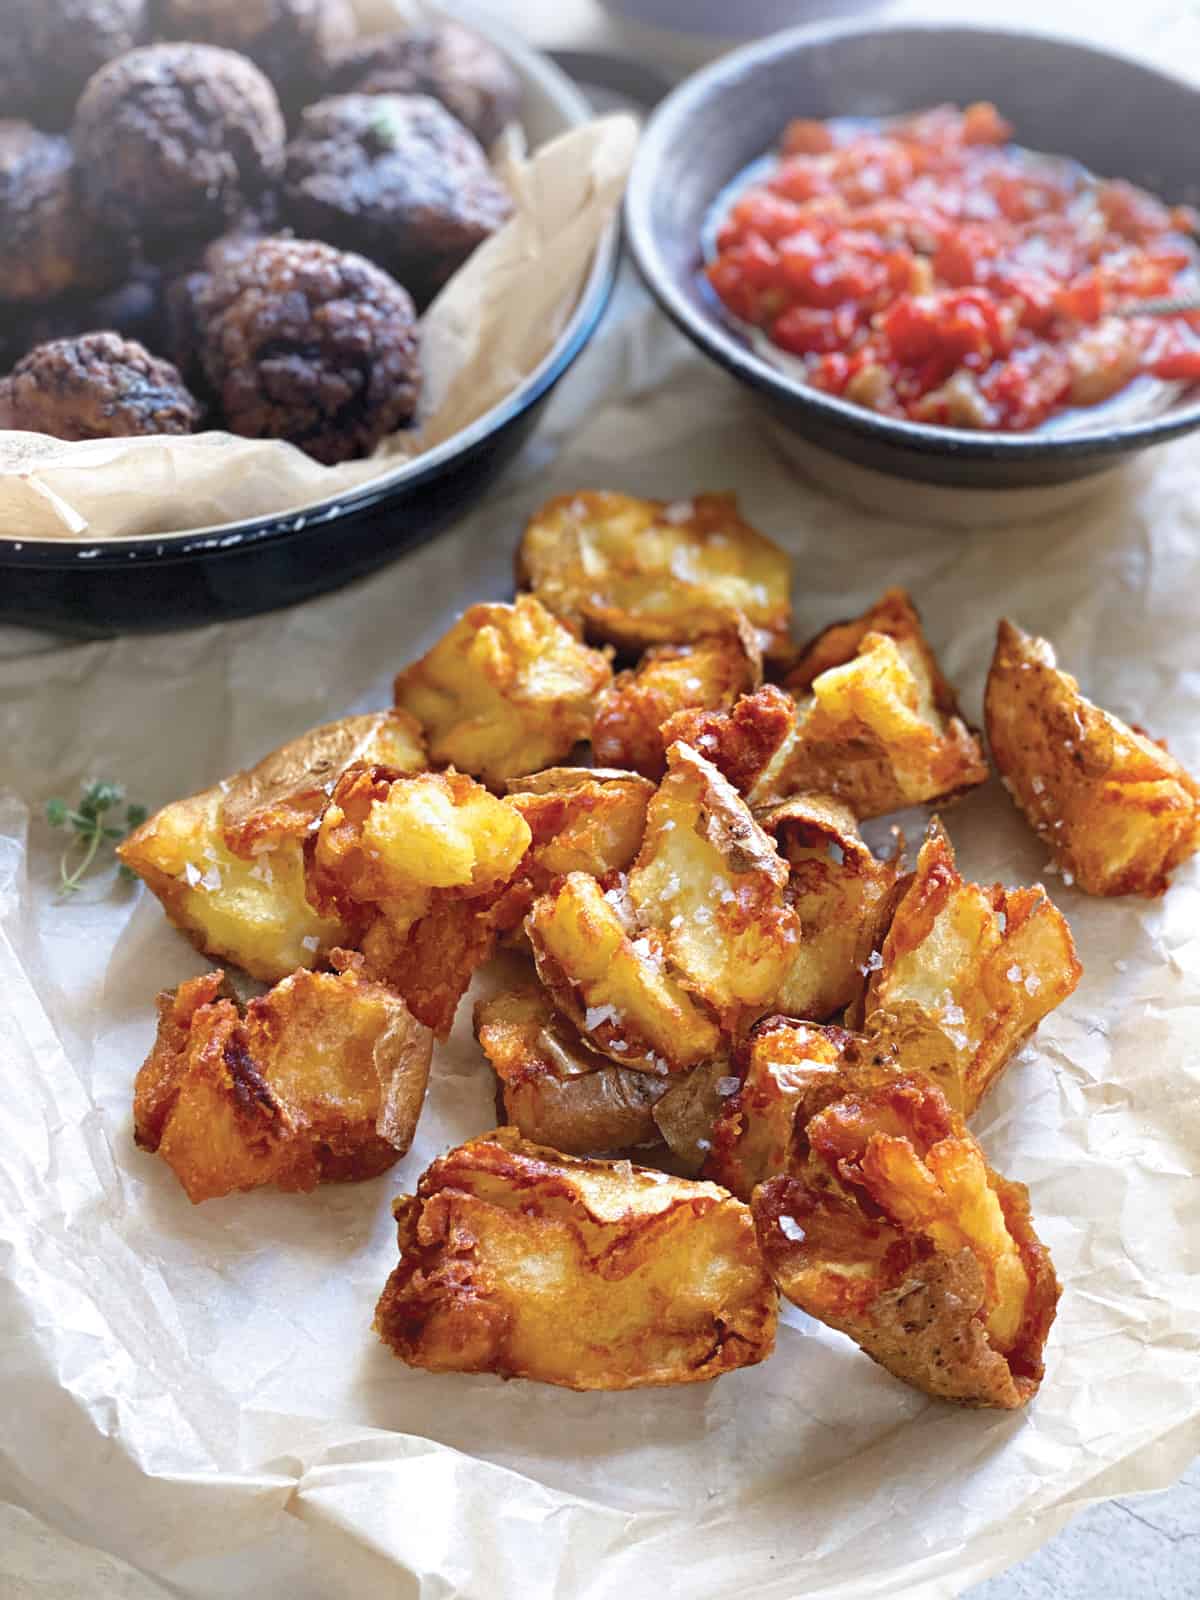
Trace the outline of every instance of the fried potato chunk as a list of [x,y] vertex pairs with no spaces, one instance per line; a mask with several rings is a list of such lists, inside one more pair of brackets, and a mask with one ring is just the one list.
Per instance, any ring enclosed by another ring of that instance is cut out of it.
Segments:
[[586,646],[535,597],[524,595],[511,605],[482,603],[470,607],[426,655],[400,673],[395,680],[395,703],[416,718],[428,734],[432,759],[478,777],[494,789],[502,790],[507,779],[536,771],[566,757],[576,743],[589,738],[597,695],[612,681],[608,657]]
[[675,742],[667,752],[668,772],[648,809],[645,839],[628,880],[629,899],[640,927],[657,931],[667,958],[689,988],[712,1006],[731,1035],[771,1005],[795,958],[800,938],[799,917],[783,900],[789,874],[770,837],[758,826],[742,798],[718,770],[689,746]]
[[987,779],[988,769],[979,740],[960,718],[954,693],[940,671],[908,595],[903,590],[890,590],[860,618],[825,629],[803,652],[784,685],[797,701],[789,719],[779,692],[765,687],[727,713],[682,713],[668,723],[663,735],[686,739],[716,763],[757,808],[805,791],[826,793],[848,805],[859,819],[953,797]]
[[474,1013],[475,1032],[499,1079],[505,1118],[526,1138],[572,1155],[597,1155],[627,1151],[657,1142],[660,1133],[651,1109],[669,1087],[667,1078],[619,1066],[591,1049],[566,1017],[557,1012],[547,992],[534,982],[479,1002]]
[[656,646],[647,651],[634,669],[618,674],[610,688],[601,695],[592,732],[592,747],[598,761],[632,769],[658,781],[667,769],[661,726],[672,715],[686,709],[727,709],[743,694],[755,690],[762,681],[762,656],[752,629],[741,619],[738,624],[689,644]]
[[861,995],[871,955],[881,939],[893,913],[900,862],[899,853],[889,861],[877,860],[864,842],[850,808],[824,795],[799,795],[758,815],[764,831],[774,837],[789,869],[785,900],[801,919],[801,940],[790,969],[773,1003],[789,1016],[822,1020],[854,1003]]
[[628,870],[636,857],[643,838],[647,808],[655,790],[653,783],[635,773],[608,769],[554,768],[509,782],[508,800],[528,824],[533,840],[522,870],[541,892],[576,870],[600,879]]
[[[793,1123],[805,1089],[816,1079],[828,1080],[837,1070],[847,1050],[858,1046],[854,1035],[838,1026],[820,1026],[778,1015],[759,1022],[743,1044],[733,1069],[734,1092],[724,1095],[710,1133],[711,1152],[702,1169],[705,1175],[748,1203],[756,1187],[770,1177],[787,1172],[792,1149]],[[879,1061],[893,1060],[890,1053],[879,1054]]]
[[1043,1373],[1042,1354],[1060,1291],[1049,1256],[1033,1230],[1025,1187],[1002,1179],[987,1166],[979,1147],[939,1090],[926,1079],[878,1065],[843,1063],[834,1073],[810,1080],[796,1109],[787,1175],[772,1177],[755,1189],[752,1205],[764,1257],[781,1292],[804,1311],[854,1339],[866,1353],[898,1377],[935,1397],[970,1405],[1018,1409],[1036,1392]]
[[517,583],[532,590],[551,611],[585,630],[587,637],[633,651],[653,645],[688,643],[725,626],[740,613],[756,632],[765,653],[773,656],[786,650],[790,608],[790,561],[786,554],[739,517],[735,495],[702,494],[689,501],[668,503],[611,492],[582,491],[551,499],[530,519],[517,554]]
[[400,1257],[378,1303],[374,1328],[404,1362],[433,1371],[488,1372],[584,1390],[610,1390],[699,1382],[764,1359],[773,1349],[778,1301],[760,1258],[748,1209],[715,1185],[691,1182],[629,1164],[577,1160],[521,1139],[515,1129],[503,1128],[451,1151],[426,1171],[415,1194],[396,1201]]
[[966,883],[957,870],[953,848],[939,820],[930,821],[914,875],[908,881],[870,975],[861,1006],[867,1032],[877,1040],[897,1045],[908,1070],[922,1070],[937,1083],[957,1111],[968,1117],[1039,1022],[1075,990],[1082,973],[1068,923],[1041,886],[1011,889]]
[[654,1105],[653,1118],[671,1154],[670,1169],[688,1177],[699,1175],[713,1147],[713,1130],[727,1096],[736,1093],[741,1080],[732,1073],[728,1058],[723,1054],[672,1079],[663,1096]]
[[1063,871],[1064,879],[1097,896],[1163,893],[1173,870],[1200,848],[1200,784],[1158,743],[1083,697],[1075,678],[1057,668],[1053,647],[1045,640],[1029,636],[1007,621],[1001,621],[985,694],[986,725],[992,753],[1006,788]]
[[274,983],[300,967],[312,967],[326,959],[331,949],[352,939],[352,927],[336,913],[324,913],[307,899],[302,845],[340,774],[357,761],[376,761],[398,772],[419,772],[427,763],[420,727],[403,712],[388,711],[347,718],[313,730],[214,788],[164,807],[117,847],[122,862],[142,878],[162,903],[167,915],[205,954],[233,963],[260,980]]
[[532,839],[528,825],[514,808],[463,773],[426,773],[397,778],[385,767],[357,767],[343,775],[330,798],[316,834],[308,880],[315,903],[343,916],[359,918],[364,930],[359,941],[371,975],[393,986],[420,1020],[444,1037],[474,970],[491,954],[499,933],[518,923],[529,901],[528,889],[509,892]]
[[361,975],[361,958],[336,951],[340,974],[298,971],[240,1010],[230,998],[220,998],[224,974],[213,972],[158,997],[159,1026],[156,1041],[136,1080],[134,1106],[135,1138],[141,1148],[159,1153],[175,1173],[193,1203],[267,1185],[286,1190],[310,1190],[320,1182],[366,1179],[384,1171],[409,1149],[424,1098],[433,1039],[394,994]]
[[556,892],[537,899],[526,924],[539,976],[559,1008],[572,1020],[594,1048],[617,1064],[651,1072],[681,1071],[713,1056],[721,1038],[717,1025],[667,969],[660,939],[627,927],[618,906],[622,897],[620,889],[605,891],[587,874],[571,873]]

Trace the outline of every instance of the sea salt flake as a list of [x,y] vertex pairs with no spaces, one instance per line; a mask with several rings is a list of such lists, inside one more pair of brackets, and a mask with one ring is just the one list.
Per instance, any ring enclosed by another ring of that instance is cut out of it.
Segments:
[[712,1149],[711,1141],[705,1138],[697,1138],[696,1143],[697,1149],[706,1152]]
[[1014,964],[1007,969],[1006,977],[1010,983],[1017,984],[1023,981],[1024,973],[1019,965]]
[[724,1076],[716,1080],[715,1089],[718,1096],[727,1097],[737,1093],[741,1086],[740,1078],[734,1076]]
[[199,869],[193,863],[189,862],[184,866],[184,877],[189,887],[195,888],[202,882],[202,875]]
[[1064,869],[1062,873],[1063,884],[1068,887],[1073,886],[1075,879],[1074,874],[1069,871]]
[[319,937],[315,935],[307,935],[301,941],[302,947],[308,951],[314,953],[319,949],[320,943]]
[[215,865],[210,867],[199,880],[200,887],[207,892],[214,892],[221,888],[222,878],[218,869]]
[[792,1216],[784,1214],[779,1216],[779,1224],[780,1230],[789,1241],[796,1243],[802,1243],[806,1236],[805,1230]]
[[620,1022],[620,1014],[615,1007],[610,1004],[603,1004],[599,1006],[585,1008],[584,1029],[591,1033],[606,1022]]
[[1041,987],[1041,978],[1035,974],[1028,974],[1024,980],[1024,987],[1029,995],[1035,995]]
[[1046,786],[1043,779],[1036,775],[1031,778],[1031,786],[1034,794],[1041,795],[1045,790]]
[[662,822],[660,831],[665,833],[674,830],[676,823],[674,819],[668,818]]
[[865,967],[865,971],[878,971],[882,969],[884,965],[883,957],[879,950],[873,950],[868,957]]

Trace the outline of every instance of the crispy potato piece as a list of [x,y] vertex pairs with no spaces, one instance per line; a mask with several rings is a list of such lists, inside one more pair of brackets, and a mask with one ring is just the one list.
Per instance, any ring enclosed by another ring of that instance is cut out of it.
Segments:
[[597,695],[612,681],[608,657],[587,647],[534,596],[519,596],[513,605],[480,603],[470,607],[426,655],[400,673],[395,680],[395,703],[416,717],[428,734],[433,761],[452,765],[501,791],[507,779],[534,772],[566,757],[577,742],[589,738]]
[[743,799],[714,766],[686,744],[674,743],[667,752],[668,772],[648,809],[645,839],[628,881],[629,899],[640,927],[657,930],[667,959],[689,987],[717,1011],[726,1032],[733,1034],[771,1005],[796,956],[800,935],[799,917],[783,900],[789,874],[770,837],[757,825]]
[[[815,1078],[828,1079],[838,1068],[848,1050],[855,1051],[861,1045],[850,1032],[838,1026],[819,1026],[780,1015],[759,1022],[742,1045],[732,1070],[737,1088],[723,1097],[710,1134],[711,1151],[702,1173],[748,1203],[758,1183],[787,1171],[791,1154],[793,1122],[804,1091]],[[880,1062],[894,1059],[887,1051],[878,1055]]]
[[971,1405],[1017,1409],[1035,1394],[1043,1373],[1042,1353],[1060,1291],[1049,1256],[1033,1230],[1025,1187],[1002,1179],[987,1166],[979,1147],[940,1091],[926,1079],[881,1066],[843,1061],[834,1073],[810,1079],[796,1108],[788,1175],[772,1177],[755,1190],[752,1206],[764,1256],[780,1290],[803,1310],[848,1335],[890,1372],[932,1396]]
[[870,1036],[898,1046],[907,1070],[922,1070],[938,1084],[956,1111],[968,1117],[1039,1022],[1074,990],[1082,974],[1068,923],[1041,886],[1014,889],[965,883],[957,870],[953,849],[939,819],[930,822],[914,874],[907,882],[858,1008],[849,1019],[857,1025],[863,1016]]
[[669,723],[663,734],[688,740],[716,763],[757,808],[805,791],[827,793],[847,805],[862,819],[920,804],[947,800],[986,780],[989,771],[978,739],[960,718],[954,694],[938,667],[907,594],[891,589],[863,617],[828,628],[805,649],[785,685],[798,701],[788,727],[778,692],[764,688],[726,714],[683,713]]
[[862,992],[870,956],[881,940],[894,910],[900,863],[899,851],[890,861],[877,861],[864,842],[849,808],[823,795],[801,795],[761,813],[758,819],[766,832],[774,837],[790,871],[784,898],[801,919],[801,940],[789,973],[774,999],[780,1011],[795,1017],[822,1020],[856,1002]]
[[998,770],[1014,801],[1062,868],[1064,879],[1097,896],[1158,895],[1166,889],[1171,872],[1200,848],[1200,784],[1158,743],[1083,697],[1074,678],[1057,668],[1052,645],[1001,620],[986,689],[985,712],[988,737]]
[[720,633],[705,636],[689,644],[657,646],[647,651],[634,669],[620,673],[600,698],[592,733],[592,747],[598,761],[632,769],[658,781],[666,770],[665,746],[660,727],[672,715],[685,709],[724,709],[762,683],[762,657],[753,631],[742,618],[737,624]]
[[572,871],[581,871],[599,879],[627,870],[636,858],[644,833],[647,807],[655,791],[653,783],[635,773],[605,769],[554,768],[509,782],[508,801],[528,823],[533,840],[522,870],[542,892]]
[[377,1176],[409,1149],[424,1097],[433,1039],[393,993],[361,975],[361,957],[338,951],[341,974],[296,972],[240,1011],[232,1000],[220,997],[224,974],[214,972],[158,997],[159,1036],[136,1080],[134,1107],[135,1136],[140,1148],[158,1152],[173,1170],[193,1203],[270,1184],[285,1190],[310,1190],[322,1181],[350,1181]]
[[670,1084],[666,1078],[617,1066],[590,1048],[567,1018],[557,1012],[546,991],[533,981],[515,991],[501,993],[475,1006],[475,1034],[499,1078],[504,1114],[524,1137],[571,1155],[596,1155],[626,1151],[657,1142],[659,1132],[651,1109]]
[[618,1064],[660,1073],[684,1070],[715,1054],[720,1036],[716,1025],[666,969],[660,942],[646,933],[628,932],[618,907],[620,890],[603,891],[594,879],[583,873],[570,873],[555,894],[544,895],[535,902],[526,924],[539,975],[557,1005],[576,1025],[594,1048]]
[[517,556],[517,582],[531,589],[552,612],[585,629],[587,637],[633,651],[652,645],[689,643],[724,626],[740,612],[755,629],[765,654],[774,656],[786,650],[790,608],[790,560],[785,553],[741,519],[732,494],[701,494],[690,501],[667,503],[610,492],[584,491],[551,499],[528,522]]
[[361,946],[370,974],[393,986],[420,1020],[444,1037],[474,970],[492,954],[498,935],[519,923],[530,901],[529,886],[513,883],[532,839],[528,825],[514,808],[462,773],[425,773],[398,779],[381,767],[357,767],[344,774],[333,792],[316,833],[309,873],[310,892],[317,906],[364,922]]
[[276,982],[299,967],[312,967],[327,958],[330,949],[353,938],[353,922],[314,906],[307,897],[302,844],[340,774],[359,760],[379,762],[397,772],[420,771],[427,762],[419,726],[403,712],[389,711],[347,718],[318,728],[275,751],[258,764],[211,789],[162,808],[117,848],[122,861],[142,878],[161,901],[168,918],[206,954],[229,961],[265,982]]
[[521,1139],[515,1129],[503,1128],[451,1151],[426,1171],[415,1195],[396,1201],[400,1259],[379,1300],[374,1328],[404,1362],[433,1371],[490,1372],[584,1390],[611,1390],[704,1381],[765,1359],[774,1346],[777,1300],[759,1255],[748,1209],[714,1185],[690,1182],[629,1164],[577,1160]]

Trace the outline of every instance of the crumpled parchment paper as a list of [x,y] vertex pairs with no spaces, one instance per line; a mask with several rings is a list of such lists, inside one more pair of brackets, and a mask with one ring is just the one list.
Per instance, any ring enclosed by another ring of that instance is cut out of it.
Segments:
[[[600,239],[616,212],[637,141],[636,121],[622,112],[562,131],[562,119],[539,86],[526,79],[522,128],[505,131],[492,161],[514,200],[514,216],[473,254],[441,291],[421,320],[423,384],[418,425],[385,439],[371,457],[327,468],[283,441],[246,439],[214,429],[194,435],[66,442],[41,434],[0,429],[0,538],[88,540],[179,532],[310,507],[355,489],[445,441],[484,415],[540,365],[574,308]],[[437,8],[414,7],[403,0],[355,0],[360,23],[370,31]]]
[[[510,593],[512,551],[525,517],[549,494],[592,485],[681,498],[701,488],[737,488],[748,516],[794,554],[797,633],[856,612],[889,583],[907,584],[974,721],[998,615],[1047,633],[1096,699],[1163,736],[1192,768],[1200,766],[1200,443],[1184,440],[1100,481],[1081,499],[976,532],[870,514],[811,485],[778,456],[750,400],[696,356],[625,286],[614,319],[555,397],[546,425],[506,483],[450,534],[364,583],[289,612],[184,634],[59,648],[11,630],[0,640],[0,1502],[0,1579],[67,1573],[81,1595],[329,1600],[364,1591],[405,1600],[699,1600],[951,1596],[1033,1548],[1088,1499],[1165,1485],[1200,1445],[1200,877],[1193,862],[1161,900],[1093,901],[1047,877],[1076,934],[1086,974],[1076,994],[1047,1020],[975,1120],[990,1160],[1030,1186],[1035,1217],[1066,1285],[1040,1397],[1020,1415],[957,1411],[905,1389],[841,1338],[788,1309],[772,1359],[708,1386],[601,1396],[408,1371],[370,1333],[374,1302],[396,1255],[389,1204],[440,1150],[494,1124],[492,1077],[470,1035],[468,1002],[435,1067],[414,1150],[382,1180],[297,1196],[256,1193],[191,1207],[165,1164],[134,1149],[130,1089],[153,1032],[153,994],[208,965],[166,923],[150,895],[102,873],[74,900],[55,898],[57,836],[39,818],[44,801],[92,776],[118,779],[151,806],[202,787],[318,721],[387,702],[390,677],[471,601]],[[994,781],[946,814],[966,875],[1029,883],[1045,873],[1045,852]]]

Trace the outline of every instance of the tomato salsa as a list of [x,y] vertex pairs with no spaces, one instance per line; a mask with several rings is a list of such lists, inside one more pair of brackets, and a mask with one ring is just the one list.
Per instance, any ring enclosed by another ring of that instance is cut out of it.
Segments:
[[1009,142],[1013,131],[991,104],[939,107],[882,123],[793,121],[768,172],[737,193],[721,219],[705,274],[726,309],[802,366],[804,382],[892,416],[949,426],[1013,431],[1033,428],[1064,408],[1095,406],[1143,375],[1185,382],[1200,380],[1200,316],[1135,315],[1137,301],[1166,298],[1200,286],[1200,256],[1192,237],[1200,220],[1188,207],[1172,208],[1127,182],[1098,180],[1071,161],[1021,150]]

